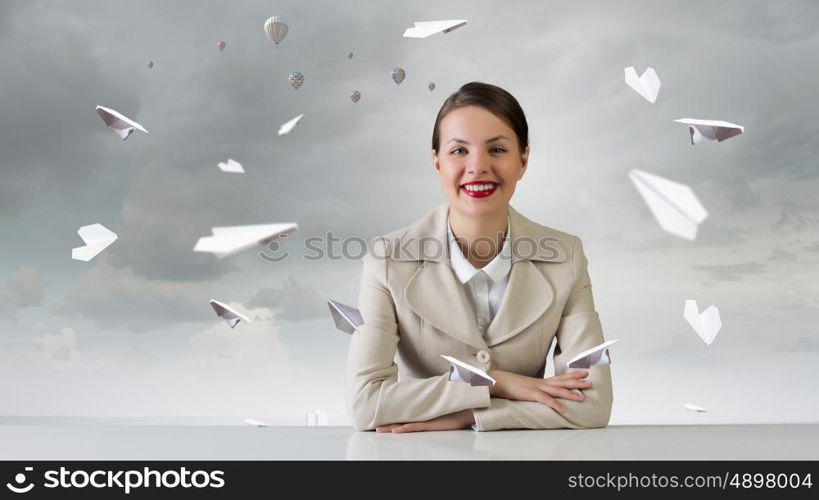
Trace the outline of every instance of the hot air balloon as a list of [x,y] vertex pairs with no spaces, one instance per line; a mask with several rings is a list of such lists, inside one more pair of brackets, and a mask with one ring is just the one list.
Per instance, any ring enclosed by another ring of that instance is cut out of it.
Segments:
[[278,16],[272,16],[264,23],[264,31],[268,39],[277,46],[286,36],[288,32],[288,25],[281,21]]
[[154,65],[154,62],[153,61],[149,61],[147,65],[150,70]]
[[216,45],[216,46],[219,51],[223,51],[226,46],[226,43],[223,41],[219,41]]
[[429,82],[428,87],[430,91],[432,91],[434,90],[436,86],[434,82]]
[[360,100],[361,96],[361,94],[360,92],[356,90],[351,93],[350,98],[352,101],[352,102],[356,103]]
[[347,55],[348,60],[353,58],[353,52],[349,52]]
[[399,67],[397,67],[393,69],[392,74],[392,78],[394,82],[398,85],[405,79],[406,73],[404,69]]
[[304,75],[299,72],[292,72],[288,77],[288,81],[291,87],[297,89],[301,87],[304,81]]

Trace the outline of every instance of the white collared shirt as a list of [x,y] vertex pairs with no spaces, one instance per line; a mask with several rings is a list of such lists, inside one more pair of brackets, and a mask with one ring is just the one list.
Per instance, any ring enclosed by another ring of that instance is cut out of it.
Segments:
[[496,257],[481,269],[477,269],[464,257],[448,222],[448,232],[450,265],[455,275],[462,284],[472,305],[477,327],[483,335],[501,306],[506,290],[511,269],[510,223],[508,220],[507,231],[501,250]]

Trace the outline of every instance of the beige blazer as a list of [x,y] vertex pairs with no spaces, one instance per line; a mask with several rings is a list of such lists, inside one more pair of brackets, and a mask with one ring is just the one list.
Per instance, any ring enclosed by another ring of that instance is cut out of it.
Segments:
[[570,358],[605,341],[594,305],[586,259],[579,238],[539,225],[509,207],[512,266],[504,300],[484,335],[478,330],[471,304],[449,265],[447,230],[449,204],[444,204],[411,225],[372,240],[368,254],[364,258],[358,305],[365,323],[352,336],[348,354],[345,385],[347,407],[354,427],[358,430],[371,430],[380,425],[425,420],[466,409],[474,409],[482,430],[514,429],[587,428],[607,426],[613,400],[609,365],[590,367],[588,379],[593,387],[584,391],[584,401],[559,400],[566,410],[564,415],[541,403],[490,398],[488,387],[448,381],[450,365],[440,354],[450,355],[484,370],[500,369],[542,379],[552,339],[557,338],[554,360],[556,373],[563,373]]

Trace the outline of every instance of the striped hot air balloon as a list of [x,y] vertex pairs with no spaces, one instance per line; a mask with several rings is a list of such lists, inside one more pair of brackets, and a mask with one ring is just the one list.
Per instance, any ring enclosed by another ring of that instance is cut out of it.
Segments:
[[268,39],[275,44],[276,47],[286,36],[288,32],[288,25],[281,21],[278,16],[272,16],[264,23],[264,31]]

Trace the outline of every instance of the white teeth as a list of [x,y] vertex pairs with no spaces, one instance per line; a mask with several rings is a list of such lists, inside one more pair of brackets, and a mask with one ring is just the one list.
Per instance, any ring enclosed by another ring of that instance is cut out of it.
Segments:
[[495,186],[494,184],[490,184],[476,185],[472,184],[474,185],[468,185],[464,186],[466,190],[475,192],[489,190],[493,189]]

